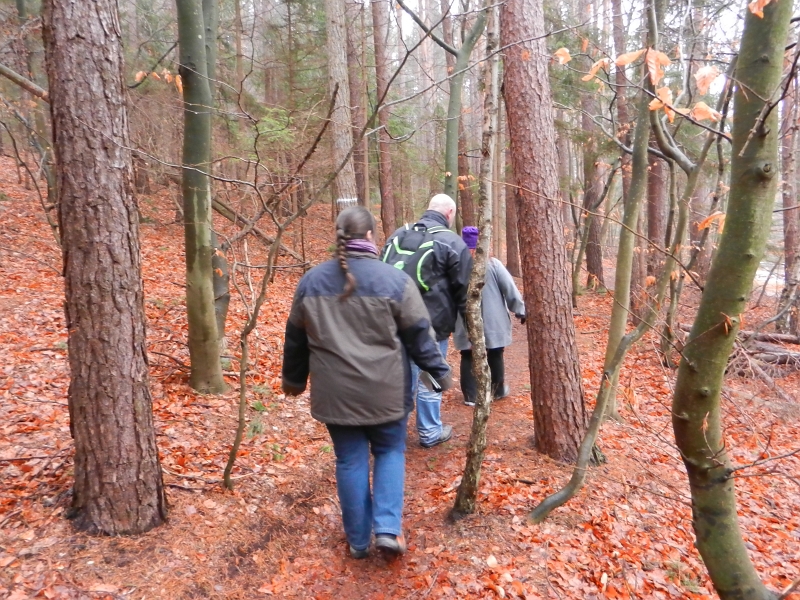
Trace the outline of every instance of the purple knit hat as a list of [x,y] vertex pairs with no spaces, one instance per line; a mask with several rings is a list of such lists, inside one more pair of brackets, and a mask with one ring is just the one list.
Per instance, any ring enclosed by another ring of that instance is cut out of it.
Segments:
[[471,226],[467,226],[462,229],[462,238],[470,250],[471,249],[475,249],[478,243],[479,231],[477,227]]

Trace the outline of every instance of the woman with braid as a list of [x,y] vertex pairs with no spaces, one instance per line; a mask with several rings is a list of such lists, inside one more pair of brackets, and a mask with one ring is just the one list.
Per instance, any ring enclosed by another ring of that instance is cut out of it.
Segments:
[[[297,288],[286,328],[282,374],[282,388],[289,396],[303,393],[310,374],[310,403],[312,416],[327,426],[335,451],[337,488],[350,554],[355,558],[366,558],[374,531],[376,548],[388,556],[398,556],[406,550],[402,524],[407,416],[413,410],[409,358],[429,373],[443,390],[452,386],[451,372],[439,350],[430,325],[429,316],[415,283],[403,272],[378,260],[378,252],[374,242],[375,220],[363,206],[342,210],[336,221],[336,257],[313,268],[304,275]],[[375,459],[370,487],[370,452]]]

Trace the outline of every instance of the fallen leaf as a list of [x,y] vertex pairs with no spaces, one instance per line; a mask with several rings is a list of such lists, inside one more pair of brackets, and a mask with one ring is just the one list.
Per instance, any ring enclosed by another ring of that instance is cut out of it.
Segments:
[[494,555],[489,555],[486,560],[487,565],[491,568],[494,568],[498,566],[498,562]]

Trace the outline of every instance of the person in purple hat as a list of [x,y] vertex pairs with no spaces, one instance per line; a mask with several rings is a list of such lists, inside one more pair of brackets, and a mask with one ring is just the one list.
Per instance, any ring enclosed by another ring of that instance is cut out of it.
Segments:
[[[483,289],[481,306],[488,361],[491,374],[492,391],[494,399],[504,398],[510,394],[510,389],[504,379],[504,348],[512,343],[512,334],[510,312],[525,323],[525,306],[521,295],[512,277],[503,264],[496,258],[490,256],[487,262],[485,285]],[[459,316],[454,334],[454,346],[461,352],[460,374],[461,386],[465,405],[474,406],[477,393],[477,383],[473,374],[472,350],[463,319]],[[472,253],[477,246],[479,233],[478,228],[469,226],[462,229],[462,238]]]

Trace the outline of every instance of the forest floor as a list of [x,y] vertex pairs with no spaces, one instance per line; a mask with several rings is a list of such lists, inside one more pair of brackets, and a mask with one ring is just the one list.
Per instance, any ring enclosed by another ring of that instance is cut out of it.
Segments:
[[[36,195],[19,184],[13,162],[0,157],[0,351],[6,358],[0,366],[0,598],[313,598],[317,599],[464,598],[712,598],[712,589],[695,548],[685,472],[673,442],[669,409],[675,373],[658,363],[655,337],[648,337],[631,352],[621,376],[620,407],[624,422],[604,424],[599,443],[609,462],[590,471],[584,491],[540,526],[526,525],[526,512],[568,479],[571,468],[534,452],[525,330],[517,325],[505,359],[513,396],[493,404],[477,513],[451,525],[447,519],[464,463],[472,414],[456,389],[445,393],[443,416],[456,429],[452,441],[429,450],[419,447],[411,418],[408,443],[405,518],[409,553],[391,564],[376,556],[358,561],[349,557],[341,525],[334,482],[334,458],[325,427],[310,418],[307,397],[283,398],[279,383],[283,328],[299,272],[291,267],[278,271],[252,342],[254,366],[248,381],[248,432],[234,470],[235,491],[225,492],[219,482],[235,431],[238,389],[237,337],[246,316],[242,301],[234,294],[229,322],[230,392],[219,396],[199,396],[187,386],[181,224],[174,222],[174,191],[162,190],[141,199],[141,235],[155,423],[170,507],[169,522],[154,530],[133,538],[92,537],[75,531],[63,515],[71,502],[72,450],[66,401],[68,378],[60,257]],[[763,580],[779,591],[800,576],[800,480],[800,458],[794,456],[742,471],[737,481],[740,520],[751,556]],[[740,465],[798,450],[799,375],[776,373],[777,382],[792,400],[779,398],[758,379],[729,378],[724,391],[726,441],[734,461]],[[607,294],[593,293],[580,297],[576,320],[587,403],[591,409],[599,381],[611,300]],[[309,256],[323,260],[333,239],[328,207],[316,207],[304,226]],[[747,313],[746,323],[757,323],[772,306]],[[250,263],[264,252],[252,241]],[[684,319],[689,322],[693,298],[688,297]]]

